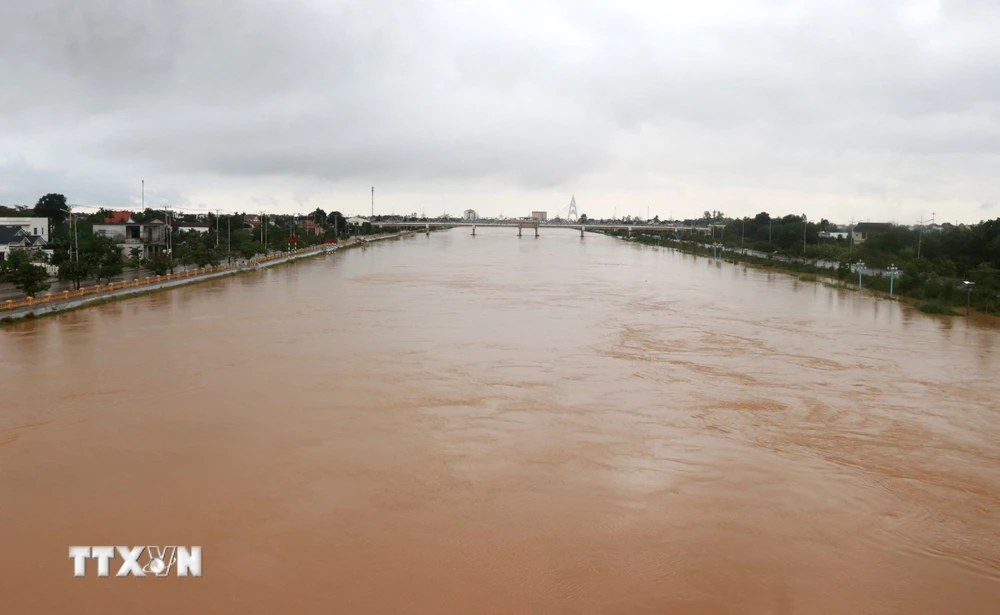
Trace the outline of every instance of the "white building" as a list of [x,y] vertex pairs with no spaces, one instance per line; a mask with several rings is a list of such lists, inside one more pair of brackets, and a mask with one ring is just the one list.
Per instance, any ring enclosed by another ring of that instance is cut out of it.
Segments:
[[0,217],[0,226],[18,226],[22,228],[26,235],[39,236],[47,242],[50,240],[48,219],[43,217]]
[[211,224],[199,222],[194,223],[184,222],[174,222],[174,231],[179,232],[194,231],[202,233],[208,232],[211,228]]
[[850,231],[822,231],[818,234],[820,238],[835,240],[841,239],[848,240],[850,239]]
[[130,258],[132,248],[139,248],[140,257],[146,259],[157,253],[166,250],[166,225],[160,220],[154,220],[147,223],[121,222],[109,222],[93,225],[94,234],[104,237],[112,238],[117,244],[124,258]]
[[462,219],[465,221],[476,221],[478,218],[477,212],[472,209],[468,209],[463,212]]

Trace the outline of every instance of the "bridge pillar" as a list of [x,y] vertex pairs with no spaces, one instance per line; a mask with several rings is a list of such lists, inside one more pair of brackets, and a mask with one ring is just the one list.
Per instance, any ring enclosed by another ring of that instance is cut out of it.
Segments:
[[520,222],[518,225],[518,237],[521,237],[522,235],[522,225]]
[[535,235],[535,239],[539,237],[539,226],[537,222],[534,226]]
[[629,226],[627,231],[627,235],[630,239],[632,231],[632,227],[630,226]]
[[425,231],[428,236],[429,234],[430,229],[429,224],[425,224]]
[[476,225],[473,225],[472,228],[472,236],[475,236],[476,234]]
[[585,226],[581,225],[580,232],[580,238],[582,239],[584,238],[584,234]]

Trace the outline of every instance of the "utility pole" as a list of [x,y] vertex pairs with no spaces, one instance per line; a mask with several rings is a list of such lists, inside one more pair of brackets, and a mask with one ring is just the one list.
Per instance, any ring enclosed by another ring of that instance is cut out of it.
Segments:
[[854,239],[854,220],[852,217],[850,228],[849,255],[849,260],[852,256]]
[[919,222],[918,237],[918,249],[917,258],[919,262],[921,252],[922,234],[924,220],[922,216]]
[[803,256],[805,256],[806,248],[806,244],[807,228],[808,224],[806,215],[803,213],[804,232],[803,230]]
[[220,226],[220,210],[217,209],[217,214],[215,224],[216,222],[217,232],[217,239],[216,248],[220,247],[219,246]]
[[[170,235],[169,231],[170,229],[167,206],[165,203],[164,208],[164,241],[166,246],[166,250],[170,264],[171,274],[173,270],[173,258],[170,243]],[[144,186],[144,179],[143,181],[143,188]]]
[[231,262],[232,255],[231,252],[231,215],[227,215],[227,249],[229,261]]
[[141,198],[142,208],[143,212],[145,210],[144,203],[144,180],[145,179],[141,180]]
[[[918,231],[918,250],[917,257],[919,261],[921,253],[922,235],[925,221],[922,217],[919,223],[920,227]],[[932,212],[932,218],[931,222],[934,223],[934,219],[936,214]]]
[[374,220],[374,188],[372,185],[371,192],[371,218],[373,222]]

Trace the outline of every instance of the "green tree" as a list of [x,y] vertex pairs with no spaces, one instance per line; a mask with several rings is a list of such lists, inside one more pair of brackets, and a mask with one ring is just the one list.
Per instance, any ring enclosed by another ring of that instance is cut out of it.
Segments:
[[581,214],[579,217],[579,221],[581,224],[585,224],[588,222],[588,218],[587,214]]
[[240,246],[240,255],[244,258],[248,259],[260,254],[264,253],[265,249],[263,244],[259,242],[247,242]]
[[67,205],[67,201],[65,196],[60,194],[50,193],[40,198],[34,208],[34,212],[37,216],[48,218],[53,224],[58,225],[68,218]]
[[65,281],[70,281],[75,283],[75,288],[79,289],[82,281],[90,276],[92,268],[89,262],[85,260],[81,261],[74,261],[66,260],[59,265],[58,279]]
[[347,231],[347,222],[343,215],[338,211],[334,211],[329,214],[327,221],[329,225],[333,228],[337,236],[344,235]]
[[99,236],[92,236],[90,243],[80,260],[86,260],[89,264],[94,275],[98,282],[102,279],[108,279],[121,275],[124,268],[124,261],[118,246],[112,238]]
[[141,250],[136,247],[130,250],[129,262],[129,266],[134,269],[140,268],[141,260]]
[[166,274],[171,265],[169,256],[164,252],[157,252],[145,261],[146,266],[157,275],[162,275]]
[[8,253],[8,258],[0,264],[0,270],[3,274],[4,279],[29,296],[35,297],[39,293],[49,288],[48,275],[44,268],[33,263],[31,255],[21,250],[15,250]]

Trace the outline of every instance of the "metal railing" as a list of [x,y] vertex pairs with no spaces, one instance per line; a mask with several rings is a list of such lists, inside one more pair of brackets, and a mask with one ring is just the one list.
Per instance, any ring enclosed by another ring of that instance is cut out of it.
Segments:
[[172,280],[196,278],[205,275],[239,268],[246,264],[253,266],[259,263],[271,261],[289,256],[322,251],[324,246],[303,248],[288,252],[281,252],[266,256],[260,256],[248,259],[242,263],[225,264],[214,266],[208,266],[193,270],[188,270],[171,274],[147,276],[142,279],[136,278],[119,282],[113,282],[103,285],[99,284],[74,290],[66,290],[56,294],[48,293],[41,297],[34,297],[28,296],[20,300],[7,300],[0,303],[0,312],[19,308],[30,307],[71,300],[88,295],[92,295],[157,284]]

